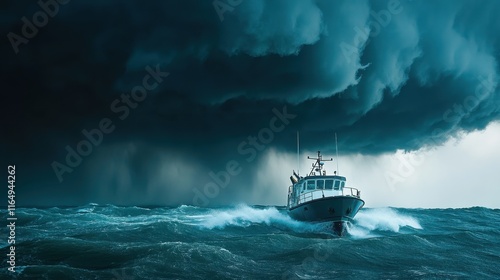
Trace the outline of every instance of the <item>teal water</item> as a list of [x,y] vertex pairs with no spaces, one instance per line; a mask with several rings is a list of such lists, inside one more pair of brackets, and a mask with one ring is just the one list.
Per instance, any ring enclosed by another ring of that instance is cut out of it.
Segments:
[[[203,208],[184,206],[174,208],[162,207],[122,207],[92,204],[81,207],[67,208],[17,208],[16,249],[16,273],[8,272],[3,260],[0,279],[230,279],[237,278],[262,279],[500,279],[500,210],[476,207],[463,209],[422,209],[372,208],[362,209],[349,229],[349,236],[338,238],[332,233],[329,224],[312,224],[295,221],[288,217],[284,208],[241,205],[221,208]],[[8,250],[5,237],[1,245],[4,253]],[[1,218],[6,221],[7,215],[4,211]]]

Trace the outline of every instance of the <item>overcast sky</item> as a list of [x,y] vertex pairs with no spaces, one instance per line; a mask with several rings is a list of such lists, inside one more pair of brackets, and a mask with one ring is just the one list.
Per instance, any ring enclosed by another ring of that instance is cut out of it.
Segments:
[[16,164],[18,203],[24,205],[79,205],[91,202],[120,204],[219,205],[239,203],[284,205],[291,169],[297,168],[296,131],[301,131],[301,173],[306,173],[307,156],[317,150],[335,156],[334,132],[339,136],[340,171],[352,185],[360,188],[368,206],[437,207],[500,206],[499,172],[500,160],[500,91],[498,86],[500,49],[500,1],[408,1],[404,0],[358,1],[284,0],[189,1],[81,1],[57,2],[5,1],[0,4],[1,61],[3,142],[0,149],[2,165]]

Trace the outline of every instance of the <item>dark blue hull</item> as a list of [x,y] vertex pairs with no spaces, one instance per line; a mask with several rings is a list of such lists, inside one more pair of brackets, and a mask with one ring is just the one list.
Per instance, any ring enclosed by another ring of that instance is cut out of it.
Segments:
[[289,209],[289,215],[294,219],[302,221],[315,222],[325,222],[329,221],[333,222],[332,227],[334,232],[340,236],[344,235],[347,222],[351,222],[356,214],[364,205],[364,201],[356,197],[350,196],[336,196],[334,197],[328,197],[312,200],[296,206]]

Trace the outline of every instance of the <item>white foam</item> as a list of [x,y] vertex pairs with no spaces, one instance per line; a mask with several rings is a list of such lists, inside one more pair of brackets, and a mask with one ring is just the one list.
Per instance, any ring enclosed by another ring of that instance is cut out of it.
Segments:
[[255,208],[245,205],[239,205],[233,208],[222,210],[214,210],[210,213],[202,218],[197,216],[199,224],[203,227],[211,229],[216,228],[224,228],[227,226],[247,227],[253,224],[280,225],[294,229],[306,228],[310,225],[291,219],[288,215],[281,213],[274,207],[262,208],[264,209]]
[[[296,221],[286,214],[281,212],[274,207],[260,208],[254,208],[243,204],[232,208],[212,210],[203,214],[184,216],[184,223],[210,229],[222,229],[229,226],[238,227],[247,227],[256,224],[262,224],[286,228],[298,232],[303,232],[325,233],[331,231],[331,223],[311,223]],[[401,228],[408,227],[416,229],[423,229],[416,218],[400,213],[394,209],[388,208],[372,208],[370,209],[364,209],[357,214],[353,223],[348,228],[349,235],[355,238],[368,238],[377,236],[376,231],[400,232]]]
[[90,206],[79,209],[75,212],[80,213],[92,213],[95,209],[97,205],[92,205],[92,204],[91,202]]
[[380,231],[399,232],[402,227],[410,227],[416,229],[423,229],[416,219],[410,216],[399,213],[395,210],[390,208],[373,208],[371,209],[364,209],[357,214],[354,220],[354,224],[348,229],[350,234],[355,237],[371,237],[375,236],[371,231]]

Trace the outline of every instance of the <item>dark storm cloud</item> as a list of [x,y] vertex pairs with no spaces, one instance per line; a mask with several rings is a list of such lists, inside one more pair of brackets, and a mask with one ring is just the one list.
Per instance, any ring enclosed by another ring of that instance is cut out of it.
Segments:
[[[10,32],[23,37],[23,17],[32,20],[34,14],[42,9],[38,4],[12,1],[1,4],[2,64],[0,68],[4,94],[2,120],[8,133],[3,138],[2,157],[24,167],[26,202],[47,204],[66,204],[94,201],[121,203],[190,203],[193,195],[191,187],[211,180],[207,172],[222,170],[228,161],[235,158],[244,163],[247,156],[238,152],[239,144],[269,125],[275,107],[298,116],[266,146],[292,151],[295,141],[295,131],[300,130],[304,148],[332,151],[333,133],[338,132],[343,152],[373,154],[438,145],[458,132],[480,129],[499,118],[498,63],[499,53],[500,3],[496,1],[369,1],[253,0],[225,2],[222,22],[214,4],[218,1],[158,1],[143,3],[131,1],[73,1],[58,5],[59,11],[25,43],[19,43],[17,55],[9,39]],[[103,118],[110,118],[116,127],[73,172],[64,174],[65,182],[59,183],[51,165],[55,161],[65,164],[66,146],[75,147],[84,137],[80,131],[97,128]],[[122,113],[109,108],[116,99],[125,104],[121,97],[143,82],[147,66],[171,73],[122,121]],[[252,189],[240,189],[254,173],[255,162],[243,165],[243,171],[216,200],[243,199]]]

